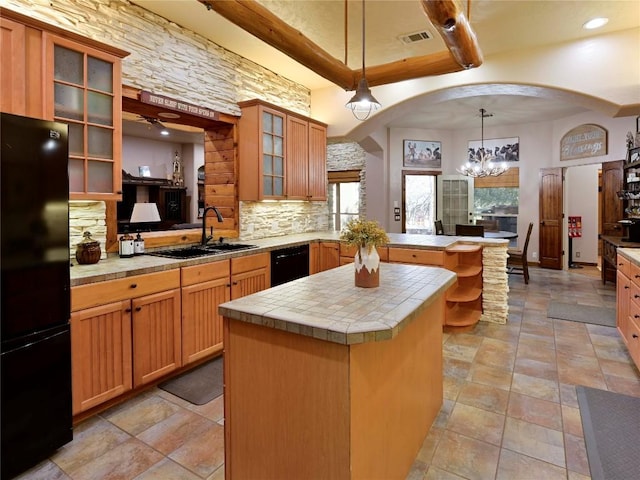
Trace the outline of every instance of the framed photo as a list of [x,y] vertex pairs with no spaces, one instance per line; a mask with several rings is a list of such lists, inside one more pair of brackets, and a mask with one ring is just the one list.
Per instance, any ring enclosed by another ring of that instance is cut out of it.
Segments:
[[468,161],[477,161],[482,151],[482,145],[484,145],[484,151],[493,154],[495,157],[495,162],[515,162],[519,161],[519,137],[511,137],[513,138],[490,139],[485,139],[484,142],[480,141],[468,141]]
[[412,140],[403,140],[403,167],[409,167],[432,168],[441,169],[441,142],[434,141]]
[[628,154],[628,163],[632,163],[640,161],[640,147],[637,147],[629,149]]
[[139,166],[139,176],[142,177],[149,177],[151,176],[150,171],[150,167],[148,166]]

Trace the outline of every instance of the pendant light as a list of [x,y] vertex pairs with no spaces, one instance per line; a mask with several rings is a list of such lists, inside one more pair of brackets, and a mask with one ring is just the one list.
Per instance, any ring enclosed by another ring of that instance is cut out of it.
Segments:
[[487,113],[485,109],[481,107],[480,111],[481,123],[481,147],[473,160],[468,162],[457,169],[458,172],[466,176],[477,178],[492,176],[498,176],[506,172],[509,169],[505,161],[499,164],[492,163],[495,158],[493,154],[484,150],[484,118],[493,116],[493,114]]
[[355,118],[361,121],[366,120],[372,112],[381,108],[381,105],[372,94],[367,82],[365,74],[365,1],[362,1],[362,77],[359,82],[355,94],[345,106],[352,111]]

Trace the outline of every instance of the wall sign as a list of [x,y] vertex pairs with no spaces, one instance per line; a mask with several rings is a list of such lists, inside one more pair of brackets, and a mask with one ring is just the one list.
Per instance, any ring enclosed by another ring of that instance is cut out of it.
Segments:
[[565,134],[561,140],[561,145],[560,160],[567,160],[600,156],[606,155],[608,146],[607,143],[607,130],[598,125],[592,124],[584,124],[574,128]]
[[219,120],[219,112],[203,107],[201,107],[178,100],[146,91],[141,91],[140,96],[140,102],[161,107],[165,109],[186,113],[204,118],[215,120]]

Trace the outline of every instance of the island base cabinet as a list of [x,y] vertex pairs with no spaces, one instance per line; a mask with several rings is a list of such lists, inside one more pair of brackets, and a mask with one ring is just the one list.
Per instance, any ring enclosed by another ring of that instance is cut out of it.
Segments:
[[125,300],[71,313],[72,383],[72,409],[74,415],[89,409],[124,393],[132,388],[131,310],[130,302]]
[[268,479],[296,478],[300,480],[313,478],[348,479],[405,479],[443,401],[442,355],[442,322],[445,306],[441,295],[427,307],[396,336],[389,340],[351,345],[344,345],[224,317],[225,372],[225,479],[263,478]]

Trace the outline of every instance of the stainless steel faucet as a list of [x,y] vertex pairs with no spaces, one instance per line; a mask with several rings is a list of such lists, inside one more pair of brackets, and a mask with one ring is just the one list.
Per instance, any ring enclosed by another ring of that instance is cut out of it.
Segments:
[[217,217],[218,222],[221,223],[223,222],[223,217],[215,206],[209,206],[204,209],[202,216],[202,232],[201,245],[204,246],[213,238],[213,227],[211,227],[211,235],[206,235],[206,219],[208,211],[214,211]]

